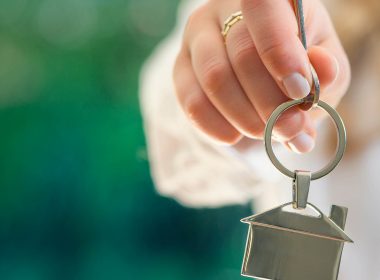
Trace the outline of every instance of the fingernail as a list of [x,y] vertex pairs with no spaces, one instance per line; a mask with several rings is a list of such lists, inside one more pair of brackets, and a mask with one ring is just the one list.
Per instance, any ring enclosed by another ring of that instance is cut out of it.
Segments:
[[300,153],[305,153],[309,152],[313,149],[315,145],[315,141],[314,140],[311,136],[304,132],[302,132],[288,142],[288,146],[295,152]]
[[289,97],[293,99],[298,99],[306,97],[310,92],[311,88],[307,80],[301,74],[297,73],[293,73],[285,78],[283,81],[286,90]]

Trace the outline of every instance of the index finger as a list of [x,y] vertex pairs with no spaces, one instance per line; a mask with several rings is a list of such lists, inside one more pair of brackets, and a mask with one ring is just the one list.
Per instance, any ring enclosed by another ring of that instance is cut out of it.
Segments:
[[298,24],[294,10],[292,0],[242,0],[242,12],[255,45],[262,61],[276,82],[287,96],[294,99],[302,98],[309,94],[311,77],[310,68],[310,64],[307,53],[302,44],[298,36]]

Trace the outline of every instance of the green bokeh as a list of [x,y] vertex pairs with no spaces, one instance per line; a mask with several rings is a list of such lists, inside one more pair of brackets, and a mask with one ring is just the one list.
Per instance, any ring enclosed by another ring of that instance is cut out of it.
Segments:
[[238,220],[249,213],[249,207],[231,207],[213,210],[197,210],[183,208],[174,201],[156,195],[150,177],[138,100],[138,77],[141,65],[157,43],[168,33],[175,23],[177,0],[0,0],[0,7],[0,190],[0,280],[119,279],[162,279],[169,280],[206,279],[238,279],[246,229]]

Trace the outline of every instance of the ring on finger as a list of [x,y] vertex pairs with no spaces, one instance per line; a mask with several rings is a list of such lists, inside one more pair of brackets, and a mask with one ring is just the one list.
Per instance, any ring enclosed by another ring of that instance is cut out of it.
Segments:
[[243,16],[241,11],[237,11],[239,12],[234,13],[225,20],[222,31],[221,33],[224,39],[224,42],[226,42],[226,40],[228,33],[234,24],[235,24],[243,19]]

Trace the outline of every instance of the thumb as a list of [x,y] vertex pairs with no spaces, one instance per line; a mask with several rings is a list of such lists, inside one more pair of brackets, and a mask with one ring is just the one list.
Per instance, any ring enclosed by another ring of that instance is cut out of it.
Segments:
[[302,98],[308,95],[311,89],[309,81],[311,81],[310,63],[307,53],[302,44],[298,36],[298,25],[295,13],[291,1],[253,0],[242,0],[242,12],[251,36],[254,42],[261,59],[268,70],[281,89],[289,98],[296,99]]

